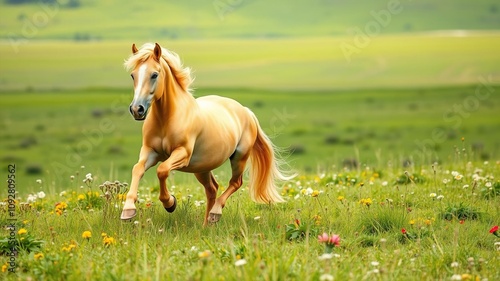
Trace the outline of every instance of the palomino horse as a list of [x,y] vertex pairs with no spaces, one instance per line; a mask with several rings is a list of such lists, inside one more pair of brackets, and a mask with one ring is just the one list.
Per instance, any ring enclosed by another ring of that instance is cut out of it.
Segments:
[[[190,92],[191,77],[189,67],[184,69],[178,55],[155,44],[144,44],[139,50],[132,44],[132,55],[125,61],[125,66],[131,73],[134,84],[134,97],[130,107],[130,112],[136,120],[144,120],[142,131],[143,137],[139,160],[133,167],[131,184],[121,216],[121,220],[129,220],[136,215],[135,201],[137,200],[138,184],[146,170],[160,162],[157,171],[160,187],[159,198],[167,212],[173,212],[177,204],[176,199],[167,189],[166,180],[172,170],[194,173],[198,181],[204,186],[207,200],[204,224],[217,222],[220,218],[228,197],[241,187],[243,174],[247,160],[251,160],[250,183],[251,198],[257,203],[270,203],[283,201],[275,186],[275,180],[289,180],[280,170],[273,145],[261,129],[256,117],[251,111],[234,100],[218,96],[208,96],[195,99]],[[231,161],[232,175],[228,188],[217,198],[218,185],[211,171],[224,163],[227,159]]]

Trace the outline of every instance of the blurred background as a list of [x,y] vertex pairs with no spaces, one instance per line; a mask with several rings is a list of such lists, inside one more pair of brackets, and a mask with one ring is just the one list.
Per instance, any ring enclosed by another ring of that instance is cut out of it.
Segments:
[[[132,43],[156,42],[180,55],[185,65],[194,69],[196,96],[217,94],[235,98],[256,113],[263,127],[276,143],[287,151],[291,167],[303,173],[391,165],[408,169],[463,157],[476,161],[496,161],[499,157],[500,133],[500,9],[498,1],[483,0],[411,1],[382,0],[364,1],[321,0],[309,1],[217,0],[152,1],[32,0],[0,0],[0,135],[0,163],[5,171],[11,162],[18,167],[20,189],[30,191],[39,189],[38,178],[55,191],[70,184],[79,186],[81,181],[69,183],[72,175],[77,177],[89,172],[96,174],[99,181],[114,180],[128,181],[141,144],[141,124],[130,117],[127,110],[132,97],[132,82],[121,64],[130,55]],[[149,172],[144,185],[156,185],[155,172]],[[169,181],[195,181],[193,177],[185,178],[178,173]],[[227,178],[229,171],[226,167],[217,172],[221,178]]]

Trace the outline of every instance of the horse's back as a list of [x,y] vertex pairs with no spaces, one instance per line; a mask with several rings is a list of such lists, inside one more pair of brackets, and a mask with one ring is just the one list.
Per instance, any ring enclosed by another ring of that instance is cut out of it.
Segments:
[[[242,105],[237,101],[233,99],[225,97],[214,95],[211,95],[202,97],[196,99],[201,110],[203,114],[219,116],[216,118],[223,120],[225,116],[229,118],[231,117],[235,118],[245,123],[253,120],[253,113],[247,108]],[[231,120],[226,119],[227,121]]]

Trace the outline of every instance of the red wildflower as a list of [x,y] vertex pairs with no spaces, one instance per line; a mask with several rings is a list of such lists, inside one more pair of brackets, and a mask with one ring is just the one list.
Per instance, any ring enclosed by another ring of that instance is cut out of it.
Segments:
[[406,229],[404,228],[402,228],[401,231],[403,235],[406,235],[407,233]]
[[489,232],[494,235],[498,237],[500,237],[499,233],[498,232],[499,227],[498,225],[493,227],[492,227]]
[[500,226],[495,226],[491,228],[489,232],[493,234],[498,231],[499,227]]

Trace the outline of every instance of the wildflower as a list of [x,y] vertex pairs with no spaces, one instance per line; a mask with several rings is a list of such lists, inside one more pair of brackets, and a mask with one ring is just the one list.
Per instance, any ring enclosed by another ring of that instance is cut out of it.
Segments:
[[364,206],[369,207],[373,202],[371,198],[367,198],[365,199],[361,199],[359,202],[360,204]]
[[235,262],[235,266],[239,267],[244,265],[248,263],[247,262],[245,259],[240,259]]
[[498,237],[500,237],[500,234],[498,232],[499,227],[497,226],[492,227],[489,231],[490,233]]
[[71,252],[72,250],[72,249],[76,248],[76,245],[74,244],[70,244],[70,245],[62,247],[61,251],[62,250],[64,252]]
[[103,238],[103,242],[104,246],[108,246],[112,245],[116,243],[116,240],[112,237],[107,236]]
[[311,194],[312,197],[316,197],[321,193],[317,190],[314,190]]
[[333,281],[334,279],[334,277],[330,274],[322,274],[319,279],[321,281]]
[[46,194],[42,191],[41,191],[37,193],[38,198],[42,199],[46,197]]
[[379,266],[379,262],[377,261],[373,261],[372,260],[371,265],[375,267]]
[[455,177],[461,174],[458,173],[460,172],[454,171],[452,171],[451,174],[454,178]]
[[195,199],[194,204],[196,207],[199,207],[205,203],[205,201],[204,200],[196,201]]
[[462,180],[463,176],[464,175],[459,174],[455,176],[454,179],[458,181]]
[[489,188],[492,186],[492,183],[488,181],[488,182],[485,183],[485,186]]
[[500,251],[500,242],[495,242],[494,245],[495,246],[497,251]]
[[404,228],[402,228],[401,231],[403,235],[406,235],[407,233],[406,229]]
[[201,259],[205,259],[211,256],[212,252],[210,250],[206,250],[198,253],[198,257]]
[[91,232],[89,231],[84,231],[82,234],[82,238],[87,239],[87,240],[91,238],[92,236]]
[[338,201],[342,201],[346,199],[345,198],[344,196],[338,196],[337,199]]
[[457,262],[452,262],[450,266],[455,268],[459,266],[459,263]]
[[67,192],[65,191],[63,191],[59,193],[60,198],[61,197],[65,196]]
[[38,254],[34,254],[34,259],[37,260],[45,258],[44,257],[43,253],[36,253]]
[[442,195],[440,195],[436,197],[437,200],[441,200],[445,197]]
[[434,198],[438,195],[435,193],[430,193],[429,197]]
[[7,271],[8,267],[6,262],[4,265],[3,263],[1,270],[3,273]]
[[451,180],[447,179],[443,179],[442,183],[443,181],[443,184],[447,185],[446,184]]
[[24,220],[22,221],[23,225],[25,225],[29,223],[29,220]]
[[37,179],[36,182],[36,183],[41,184],[42,182],[42,180],[41,179]]
[[383,181],[382,183],[382,187],[383,185],[384,187],[388,185],[388,182],[387,181]]
[[19,228],[18,235],[22,235],[27,233],[28,231],[26,229],[22,228],[20,230]]
[[77,200],[84,200],[85,199],[85,195],[83,194],[79,194],[77,198]]
[[462,276],[459,274],[455,274],[451,276],[450,280],[456,281],[457,280],[462,280]]
[[413,219],[409,221],[409,223],[410,225],[414,225],[415,223],[415,219],[414,221]]
[[469,188],[469,186],[470,185],[467,184],[463,185],[463,189]]
[[255,218],[254,216],[254,220],[257,220],[255,221],[260,220],[261,217],[260,216],[256,216]]
[[325,244],[325,253],[331,253],[334,247],[337,246],[337,247],[340,246],[340,236],[335,234],[332,234],[330,237],[326,232],[321,235],[318,236],[318,241]]
[[313,189],[309,187],[310,188],[304,189],[302,189],[301,192],[303,195],[310,196],[314,191]]
[[31,203],[36,201],[37,197],[36,195],[30,194],[29,194],[27,198],[27,203]]
[[89,184],[93,182],[93,178],[91,173],[87,173],[89,174],[86,174],[85,179],[83,181],[84,183]]
[[430,219],[427,219],[423,222],[427,225],[431,225],[431,223],[432,223]]

